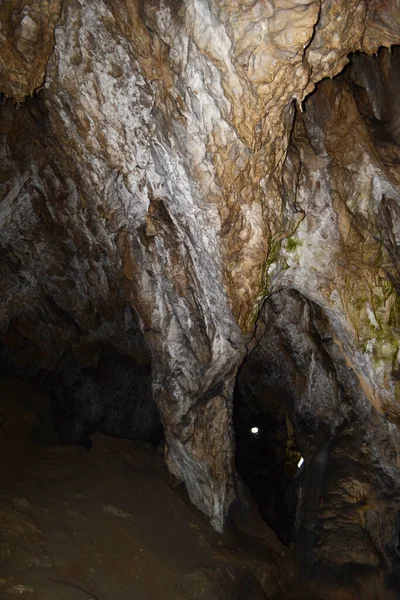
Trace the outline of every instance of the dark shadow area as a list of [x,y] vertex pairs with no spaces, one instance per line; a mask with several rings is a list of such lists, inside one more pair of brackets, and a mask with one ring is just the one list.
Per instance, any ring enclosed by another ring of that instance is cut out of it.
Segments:
[[56,373],[49,376],[48,381],[56,423],[56,430],[60,432],[62,442],[81,443],[88,439],[90,434],[96,431],[125,438],[148,440],[157,445],[163,435],[158,411],[152,399],[151,378],[151,363],[138,364],[130,357],[122,354],[110,344],[106,344],[103,348],[97,368],[83,368],[71,354],[65,354]]
[[[4,344],[0,343],[0,375],[17,377],[22,381],[34,383],[44,391],[43,396],[26,397],[24,403],[38,414],[40,421],[34,428],[33,433],[36,442],[42,444],[78,444],[90,449],[92,443],[90,436],[97,432],[134,440],[145,440],[155,446],[164,438],[159,413],[152,396],[152,375],[150,358],[143,339],[143,353],[141,362],[136,362],[132,356],[120,353],[112,344],[101,344],[90,349],[96,365],[84,366],[71,351],[65,352],[56,369],[50,372],[39,370],[34,372],[34,364],[25,369],[14,360],[21,355],[14,352]],[[29,340],[25,340],[21,347],[29,346]]]
[[58,146],[52,131],[42,93],[36,95],[17,107],[11,100],[0,101],[0,202],[3,208],[12,204],[12,210],[6,211],[0,234],[0,370],[42,386],[51,399],[50,406],[34,407],[30,398],[25,401],[40,415],[41,424],[35,428],[35,437],[42,443],[65,443],[90,445],[90,435],[96,432],[127,438],[146,440],[156,445],[163,435],[159,414],[152,397],[152,360],[135,310],[127,300],[119,268],[121,258],[115,244],[110,242],[104,216],[94,206],[71,163]]
[[[347,365],[340,346],[335,342],[330,323],[320,307],[294,290],[284,290],[267,298],[261,313],[257,331],[258,343],[245,359],[239,371],[234,397],[234,422],[237,446],[236,465],[238,473],[250,489],[263,517],[284,544],[294,544],[299,578],[303,580],[310,578],[322,585],[344,588],[352,585],[357,597],[362,597],[365,586],[376,589],[377,599],[383,588],[388,590],[398,576],[394,555],[398,537],[393,508],[396,504],[393,480],[377,458],[377,448],[394,459],[383,418],[373,410],[360,387],[353,370]],[[379,550],[385,547],[385,557]],[[305,462],[298,466],[302,456]]]
[[[294,439],[293,430],[288,414],[288,406],[291,402],[290,398],[268,386],[268,365],[253,361],[251,367],[245,362],[239,373],[234,396],[234,423],[237,447],[236,464],[239,474],[251,490],[259,508],[261,516],[270,526],[284,544],[289,545],[293,541],[295,521],[298,481],[296,475],[301,456]],[[253,384],[249,381],[249,377],[254,378]]]

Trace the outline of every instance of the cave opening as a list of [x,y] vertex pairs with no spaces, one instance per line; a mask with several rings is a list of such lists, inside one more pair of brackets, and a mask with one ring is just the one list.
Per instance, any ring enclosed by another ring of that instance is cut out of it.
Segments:
[[[306,576],[311,574],[315,581],[346,585],[346,581],[358,578],[375,586],[381,577],[382,561],[375,549],[375,514],[366,506],[365,489],[374,494],[383,493],[387,502],[391,494],[380,467],[371,477],[370,465],[375,459],[376,448],[370,445],[369,437],[373,428],[380,441],[378,446],[384,448],[387,442],[386,426],[381,416],[373,410],[366,400],[353,372],[346,363],[331,326],[321,307],[294,290],[282,290],[268,296],[261,311],[257,328],[257,343],[244,360],[239,370],[234,395],[234,424],[236,440],[236,468],[240,478],[246,483],[258,505],[260,514],[285,545],[294,545],[299,572]],[[391,557],[397,549],[397,531],[393,509],[387,509],[385,530],[387,537],[386,549]],[[347,561],[337,568],[337,548],[346,553],[348,532],[353,538],[356,559]],[[363,552],[376,556],[373,564],[365,563]],[[359,526],[360,511],[367,516],[363,526]],[[385,585],[397,579],[397,573],[389,576]],[[381,485],[386,490],[377,492]]]
[[[255,346],[245,358],[238,372],[233,400],[234,411],[233,415],[236,443],[236,468],[240,477],[247,485],[257,503],[261,516],[285,545],[295,544],[300,566],[306,571],[315,562],[313,558],[314,548],[321,532],[323,508],[336,493],[335,486],[347,467],[347,461],[352,462],[354,473],[365,468],[363,464],[354,466],[354,449],[349,441],[355,428],[361,428],[361,417],[356,415],[356,405],[360,414],[368,413],[353,373],[347,367],[328,320],[319,306],[295,290],[283,290],[270,295],[265,301],[258,320]],[[335,451],[345,459],[342,466],[337,466],[334,457]]]
[[[312,562],[312,548],[317,539],[317,516],[324,501],[324,489],[329,471],[330,454],[328,450],[342,421],[350,421],[347,411],[349,402],[331,357],[336,350],[326,319],[319,307],[294,290],[284,290],[271,295],[266,299],[257,324],[257,343],[244,360],[238,373],[234,395],[234,423],[236,442],[236,468],[241,479],[246,483],[258,505],[260,514],[284,544],[288,546],[295,542],[301,566],[307,569]],[[337,414],[339,402],[342,415]]]
[[277,390],[271,382],[270,365],[264,361],[260,361],[250,355],[243,363],[238,374],[234,395],[234,414],[233,419],[236,443],[236,468],[241,478],[249,487],[258,506],[261,516],[275,532],[279,539],[288,547],[294,540],[294,535],[299,474],[303,459],[300,452],[289,413],[293,401],[288,390]]
[[[26,392],[21,401],[38,415],[39,420],[31,432],[37,444],[69,444],[85,446],[89,450],[92,444],[91,436],[98,432],[116,437],[146,441],[155,447],[164,440],[163,426],[152,393],[152,373],[151,356],[135,315],[130,307],[125,306],[124,313],[132,334],[129,340],[129,348],[115,345],[105,340],[98,341],[89,338],[95,333],[77,337],[67,350],[60,352],[52,370],[40,367],[40,352],[47,353],[49,349],[43,346],[39,348],[37,342],[31,338],[32,333],[22,320],[15,319],[10,326],[5,343],[0,343],[0,374],[4,387],[27,383]],[[53,314],[46,317],[58,328],[68,327],[68,320],[55,322]],[[34,328],[46,327],[46,322],[34,324]],[[111,329],[116,324],[107,324]]]

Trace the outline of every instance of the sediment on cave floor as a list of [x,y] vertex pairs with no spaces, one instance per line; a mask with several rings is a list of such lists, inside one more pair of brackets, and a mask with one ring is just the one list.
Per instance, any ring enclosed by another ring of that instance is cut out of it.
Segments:
[[[234,518],[223,535],[217,534],[200,512],[196,511],[181,490],[173,487],[162,456],[149,442],[134,442],[97,433],[91,436],[92,445],[89,451],[83,446],[33,443],[32,431],[40,425],[39,415],[29,406],[41,407],[41,418],[45,419],[46,394],[40,388],[13,378],[2,377],[0,381],[1,406],[0,449],[1,484],[0,501],[2,564],[0,583],[0,596],[5,598],[17,595],[30,600],[127,600],[134,597],[146,600],[219,600],[227,597],[239,600],[296,599],[300,587],[294,575],[292,553],[280,545],[272,533],[254,513],[236,508]],[[318,599],[303,589],[302,598]],[[247,533],[241,533],[238,527],[247,528]]]

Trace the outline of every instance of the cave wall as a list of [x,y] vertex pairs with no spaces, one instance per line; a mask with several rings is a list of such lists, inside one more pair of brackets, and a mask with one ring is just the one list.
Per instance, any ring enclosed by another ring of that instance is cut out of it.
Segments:
[[[301,577],[310,578],[323,589],[323,598],[391,598],[389,590],[397,590],[400,579],[399,563],[396,547],[398,540],[397,510],[400,490],[398,449],[400,440],[399,429],[372,406],[352,369],[347,363],[332,327],[321,308],[294,290],[282,290],[271,295],[262,309],[257,329],[258,343],[239,369],[237,389],[235,393],[236,430],[238,435],[239,469],[244,466],[244,475],[253,490],[261,512],[285,542],[295,541],[297,563]],[[259,426],[259,448],[251,439],[250,425]],[[270,504],[287,512],[274,515]],[[257,465],[253,472],[247,462],[250,458]],[[297,468],[299,454],[304,457],[304,464]],[[283,417],[283,427],[276,421]],[[270,449],[269,438],[275,442]],[[288,536],[292,524],[292,537]]]
[[[386,98],[396,97],[399,55],[397,48],[392,54],[383,49],[376,58],[359,55],[354,56],[345,75],[323,82],[307,101],[305,113],[297,118],[287,162],[287,197],[304,216],[296,231],[282,243],[282,251],[279,256],[280,266],[272,265],[270,270],[271,278],[280,286],[295,288],[323,307],[343,345],[343,350],[371,402],[378,410],[390,413],[392,420],[398,421],[398,386],[396,373],[398,358],[398,250],[397,217],[399,174],[396,135],[397,107]],[[298,175],[293,178],[293,169]]]
[[109,433],[131,437],[145,437],[153,435],[159,426],[159,416],[152,397],[151,380],[151,354],[145,340],[136,313],[124,296],[118,272],[118,256],[107,238],[107,233],[97,213],[81,192],[62,162],[57,162],[57,153],[46,126],[44,109],[29,101],[18,109],[4,100],[1,113],[2,155],[2,205],[0,238],[1,292],[0,327],[2,334],[0,356],[4,369],[45,382],[54,400],[53,409],[61,441],[78,442],[84,434],[96,430],[100,423]]
[[[165,428],[168,468],[186,483],[191,499],[221,528],[234,494],[234,448],[231,399],[236,371],[247,349],[264,297],[282,288],[294,288],[321,308],[340,343],[341,353],[371,405],[396,423],[397,309],[395,254],[396,233],[392,215],[397,202],[396,179],[385,148],[379,154],[358,107],[377,92],[370,82],[376,70],[361,67],[353,82],[328,79],[305,101],[320,80],[338,75],[356,50],[370,55],[400,41],[399,9],[396,2],[311,2],[281,0],[262,2],[70,0],[24,4],[23,0],[13,0],[1,9],[1,241],[4,278],[0,330],[8,359],[35,372],[54,372],[66,352],[83,369],[98,365],[107,343],[139,364],[151,364],[152,392]],[[392,79],[390,61],[386,56],[379,86]],[[385,114],[371,101],[375,120]],[[382,242],[374,238],[384,228],[387,232]]]

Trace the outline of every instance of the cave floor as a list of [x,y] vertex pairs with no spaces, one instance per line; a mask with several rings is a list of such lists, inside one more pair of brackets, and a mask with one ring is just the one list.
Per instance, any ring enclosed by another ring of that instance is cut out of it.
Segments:
[[39,389],[11,378],[0,380],[0,599],[18,596],[32,600],[84,600],[91,597],[100,600],[177,600],[208,597],[204,595],[188,594],[181,585],[186,575],[200,569],[230,566],[252,570],[262,582],[268,598],[309,598],[296,586],[289,550],[284,551],[276,543],[272,549],[267,540],[242,534],[232,524],[222,536],[213,530],[205,517],[190,505],[181,490],[173,488],[161,455],[149,445],[98,434],[92,435],[93,445],[90,451],[80,446],[40,445],[33,442],[32,429],[39,421],[37,413],[26,406],[29,397],[29,404],[44,405],[47,399]]

